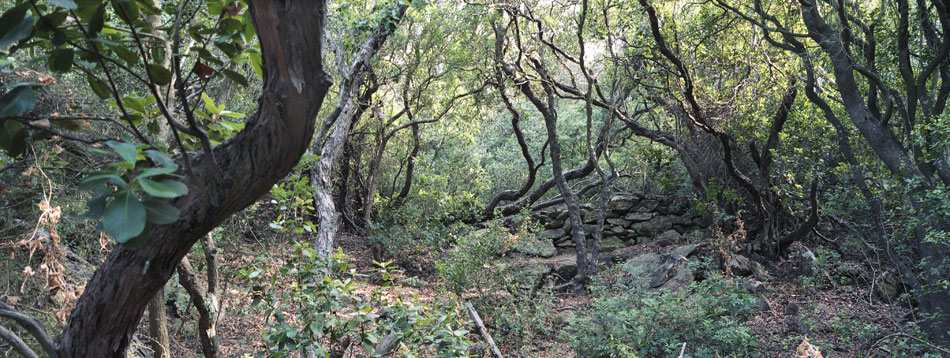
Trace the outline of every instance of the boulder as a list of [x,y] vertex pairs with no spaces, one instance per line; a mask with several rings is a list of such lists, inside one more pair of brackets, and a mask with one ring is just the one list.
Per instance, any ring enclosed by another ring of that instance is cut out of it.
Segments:
[[647,213],[639,212],[632,212],[625,215],[625,219],[631,222],[638,222],[647,221],[653,218],[655,214],[651,212]]
[[685,245],[677,247],[672,250],[672,252],[681,256],[686,257],[688,258],[691,254],[695,252],[697,248],[697,244],[688,244],[690,245]]
[[565,230],[552,229],[550,230],[546,230],[541,232],[539,236],[540,239],[549,241],[558,239],[566,235]]
[[525,237],[514,243],[514,251],[530,256],[548,257],[552,257],[556,255],[556,249],[551,239],[539,239],[535,237]]
[[[657,242],[667,242],[671,244],[679,240],[680,234],[674,230],[667,230],[660,234],[653,239]],[[687,255],[682,255],[685,256]]]
[[648,289],[663,289],[675,291],[684,289],[687,285],[693,281],[693,276],[688,266],[688,260],[683,256],[673,253],[655,254],[657,253],[646,253],[630,258],[625,264],[630,272],[634,273],[639,279],[641,288]]

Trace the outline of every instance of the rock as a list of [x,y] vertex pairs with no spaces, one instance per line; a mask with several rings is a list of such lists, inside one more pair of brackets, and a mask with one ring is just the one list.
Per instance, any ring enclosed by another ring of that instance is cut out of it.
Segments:
[[551,269],[562,279],[566,281],[572,279],[577,273],[576,255],[572,255],[568,254],[555,257],[549,264]]
[[636,212],[647,213],[652,212],[656,210],[659,205],[659,201],[652,199],[645,199],[640,202],[635,208]]
[[573,309],[565,309],[556,313],[552,318],[552,323],[557,326],[565,325],[569,323],[575,319],[576,315]]
[[690,245],[684,245],[673,249],[672,252],[679,255],[684,257],[688,257],[697,249],[697,245],[693,244],[688,244]]
[[514,251],[531,256],[537,256],[546,258],[555,256],[557,252],[552,240],[548,239],[540,239],[533,237],[526,237],[514,243]]
[[[692,273],[688,267],[688,260],[683,256],[673,253],[658,254],[652,253],[648,253],[632,257],[625,263],[634,274],[640,278],[645,289],[663,289],[675,291],[684,289],[693,279]],[[635,274],[639,271],[639,275]]]
[[616,226],[622,228],[627,226],[632,223],[632,222],[623,218],[608,218],[610,219],[606,219],[606,223],[612,226]]
[[895,275],[890,272],[884,272],[883,274],[875,277],[874,292],[877,298],[884,302],[893,302],[899,294],[898,285],[898,281]]
[[647,221],[653,218],[655,214],[651,212],[647,213],[637,212],[630,212],[623,217],[630,222],[638,222]]
[[744,287],[749,293],[756,294],[762,292],[765,288],[763,283],[759,281],[752,279],[754,280],[749,280],[745,282],[744,283]]
[[[653,239],[659,242],[660,241],[667,241],[671,243],[678,241],[680,237],[679,233],[673,230],[667,230],[660,234]],[[681,256],[686,256],[685,254]]]
[[565,222],[564,220],[553,220],[545,224],[545,228],[550,229],[556,229],[561,228],[564,226]]
[[539,235],[540,239],[549,241],[557,239],[562,237],[566,235],[566,234],[565,230],[562,230],[555,229],[551,230],[546,230],[544,231]]
[[760,263],[753,261],[742,255],[736,254],[732,254],[728,262],[729,268],[734,275],[746,277],[749,276],[754,276],[756,279],[763,280],[769,278],[767,273]]
[[614,236],[615,237],[606,237],[602,239],[601,246],[601,252],[607,252],[612,251],[626,247],[631,246],[629,244],[618,237]]
[[814,275],[814,270],[817,260],[813,252],[806,247],[800,242],[796,242],[789,246],[789,259],[793,266],[793,274],[800,276],[806,276],[810,277]]

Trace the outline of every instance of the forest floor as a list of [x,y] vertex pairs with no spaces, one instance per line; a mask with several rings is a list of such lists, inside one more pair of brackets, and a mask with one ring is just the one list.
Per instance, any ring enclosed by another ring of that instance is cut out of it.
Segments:
[[[885,357],[890,355],[879,347],[879,340],[897,337],[912,328],[908,322],[911,312],[907,307],[894,303],[885,303],[876,297],[869,282],[858,282],[858,278],[839,275],[820,282],[802,282],[801,278],[789,274],[791,264],[783,260],[774,267],[759,296],[766,299],[769,305],[747,322],[758,341],[763,357],[793,357],[797,346],[807,337],[812,344],[819,346],[825,357]],[[227,314],[219,322],[217,333],[222,357],[252,356],[263,349],[261,334],[266,328],[268,318],[258,311],[248,310],[252,299],[250,293],[232,280],[238,270],[263,262],[277,269],[291,253],[288,242],[279,239],[264,243],[256,241],[226,243],[220,250],[221,273],[225,285],[222,296]],[[506,357],[571,357],[574,353],[568,344],[557,338],[562,326],[549,327],[550,332],[531,342],[524,342],[531,348],[508,342],[500,347]],[[194,334],[196,315],[193,310],[185,314],[170,319],[175,357],[200,357],[200,346]],[[436,274],[414,278],[416,284],[385,288],[370,283],[360,289],[364,294],[373,289],[382,289],[403,299],[415,298],[421,303],[431,303],[439,293]],[[350,259],[351,267],[361,274],[370,275],[375,266],[373,254],[365,239],[354,235],[342,235],[338,244]],[[563,293],[552,298],[551,314],[573,314],[592,304],[589,297]],[[860,267],[860,263],[841,260],[834,265],[850,265]],[[473,328],[469,336],[475,342],[483,341]],[[492,328],[492,317],[483,317],[488,326]],[[148,332],[143,320],[140,332]],[[402,275],[395,280],[405,280],[407,276]],[[264,262],[259,257],[268,257]]]
[[[784,260],[772,267],[759,295],[769,303],[747,323],[755,336],[763,357],[793,357],[797,346],[807,337],[813,345],[820,346],[824,357],[893,357],[885,346],[909,338],[904,334],[914,332],[914,318],[907,304],[882,302],[868,277],[878,277],[879,273],[862,272],[868,265],[855,258],[841,258],[825,264],[825,272],[809,279],[792,274],[791,262]],[[253,234],[267,227],[266,219],[249,214],[236,231],[242,234],[219,242],[220,282],[219,294],[225,312],[219,320],[217,334],[221,357],[252,357],[264,349],[262,336],[269,319],[259,310],[251,309],[251,291],[237,279],[239,270],[265,265],[274,270],[284,264],[292,249],[288,235],[266,238]],[[196,333],[197,317],[194,308],[188,309],[188,297],[176,282],[166,285],[170,337],[173,357],[202,357]],[[572,357],[573,352],[569,344],[559,339],[559,332],[566,327],[562,320],[534,338],[531,342],[499,342],[506,357]],[[384,290],[388,295],[406,300],[415,298],[422,304],[433,302],[441,293],[437,274],[421,273],[416,278],[397,273],[396,286],[386,287],[375,285],[370,281],[358,291],[365,294],[374,289]],[[52,310],[30,302],[46,302],[42,290],[34,289],[24,294],[18,294],[20,264],[10,260],[3,263],[4,271],[11,274],[3,283],[5,299],[9,304],[12,296],[28,312]],[[341,235],[338,245],[349,258],[351,267],[368,277],[376,266],[373,254],[365,238],[353,235]],[[555,292],[548,310],[550,315],[575,316],[591,304],[589,297]],[[149,356],[147,319],[142,318],[130,355]],[[470,329],[469,338],[477,342],[483,341],[476,329]],[[490,329],[497,330],[493,317],[484,318]],[[13,356],[8,349],[0,345],[0,357]],[[27,287],[41,287],[42,283],[33,278]],[[288,285],[276,284],[273,288],[278,290]],[[654,250],[644,245],[643,250]]]

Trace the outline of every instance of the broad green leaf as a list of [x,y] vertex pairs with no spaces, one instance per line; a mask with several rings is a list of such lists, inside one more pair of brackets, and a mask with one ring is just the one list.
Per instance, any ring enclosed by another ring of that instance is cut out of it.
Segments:
[[240,74],[235,71],[226,69],[221,71],[223,75],[231,81],[243,87],[247,87],[249,84],[246,78]]
[[88,200],[86,203],[88,210],[86,213],[82,214],[82,218],[93,219],[97,219],[101,217],[105,209],[106,201],[110,194],[105,193],[101,193]]
[[113,152],[99,148],[93,147],[88,148],[88,150],[92,153],[96,155],[105,156],[110,156],[114,153]]
[[204,107],[207,111],[216,115],[219,115],[223,108],[223,106],[220,107],[215,105],[214,101],[208,96],[206,92],[202,92],[202,96],[201,97],[205,105]]
[[4,121],[0,121],[0,149],[5,150],[10,157],[16,157],[25,152],[26,148],[26,140],[28,133],[22,124],[16,121],[8,120]]
[[4,118],[24,113],[33,107],[36,101],[36,97],[32,88],[28,86],[18,86],[8,92],[0,97],[0,118]]
[[138,155],[135,145],[127,142],[122,142],[111,140],[107,142],[106,141],[106,145],[113,149],[125,162],[133,164],[136,163]]
[[177,171],[178,166],[170,156],[163,152],[153,149],[143,151],[145,155],[153,160],[157,163],[164,167],[169,167],[173,168]]
[[220,115],[233,118],[245,118],[245,115],[241,113],[224,110],[219,113]]
[[34,16],[23,17],[26,9],[25,7],[21,9],[17,7],[4,14],[0,19],[0,33],[0,50],[6,49],[10,45],[27,38],[32,32],[33,28]]
[[148,64],[148,71],[151,77],[155,84],[160,86],[164,86],[169,84],[171,80],[171,74],[169,70],[165,68],[158,64]]
[[104,3],[98,7],[97,7],[90,20],[89,21],[89,28],[88,32],[90,37],[97,37],[102,30],[104,26],[105,18],[105,5]]
[[160,182],[145,178],[142,178],[137,180],[142,189],[147,193],[153,196],[161,198],[174,198],[188,193],[188,188],[183,183],[173,180],[164,180]]
[[57,6],[70,10],[76,10],[77,8],[77,4],[72,0],[49,0],[49,2]]
[[51,71],[61,73],[69,71],[73,64],[74,51],[69,48],[60,49],[54,50],[49,57],[48,62],[48,66]]
[[87,74],[87,81],[95,94],[101,99],[107,99],[113,94],[105,82],[101,80],[90,74]]
[[148,220],[153,223],[158,224],[169,224],[177,221],[180,215],[180,210],[164,202],[156,199],[143,201],[143,204],[147,213]]
[[104,230],[112,236],[118,243],[124,243],[130,239],[135,237],[142,233],[144,229],[146,220],[146,211],[140,200],[134,194],[127,190],[123,190],[115,194],[113,199],[106,207],[104,211],[102,225]]
[[127,185],[121,177],[115,174],[107,173],[97,174],[88,176],[79,183],[78,188],[81,191],[98,190],[106,183],[111,183],[123,190],[127,188]]

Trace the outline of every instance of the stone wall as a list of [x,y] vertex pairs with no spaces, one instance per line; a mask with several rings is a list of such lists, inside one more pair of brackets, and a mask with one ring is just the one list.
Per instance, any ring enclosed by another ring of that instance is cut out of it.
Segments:
[[[649,241],[664,240],[674,242],[683,234],[709,226],[709,219],[692,213],[689,209],[689,202],[685,198],[636,194],[615,195],[609,203],[604,229],[604,237],[601,251],[606,252]],[[539,238],[553,243],[559,254],[573,252],[575,245],[570,236],[571,226],[566,208],[562,205],[534,212],[533,217],[544,225],[545,230],[539,233]],[[592,233],[596,227],[597,215],[597,204],[585,204],[581,207],[588,240],[588,248],[592,242]]]

